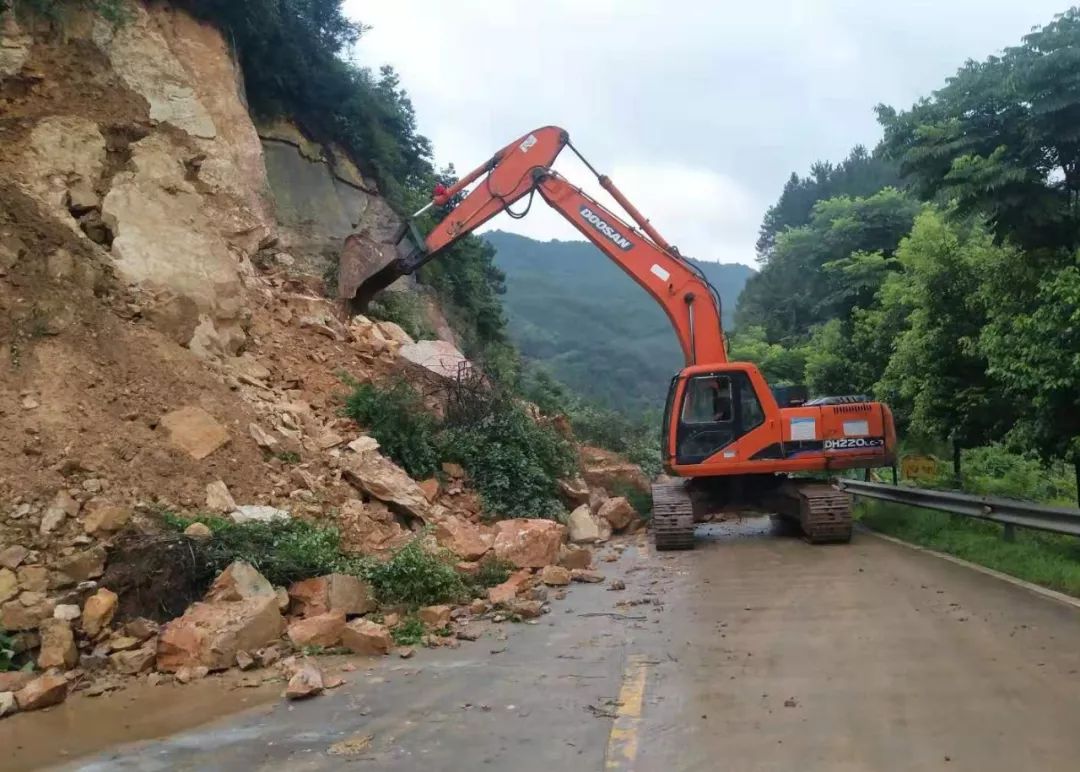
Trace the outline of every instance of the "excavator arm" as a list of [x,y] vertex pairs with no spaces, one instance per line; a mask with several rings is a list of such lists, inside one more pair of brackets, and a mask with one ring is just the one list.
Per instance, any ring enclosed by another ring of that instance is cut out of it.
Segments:
[[[696,267],[672,248],[605,176],[596,174],[601,185],[610,193],[639,227],[631,226],[549,167],[565,146],[577,153],[564,130],[549,125],[516,139],[448,189],[438,189],[431,203],[415,214],[413,219],[434,206],[444,206],[461,196],[459,203],[426,236],[418,232],[411,220],[398,239],[398,256],[378,280],[384,286],[399,275],[412,273],[458,239],[471,232],[501,212],[506,211],[521,198],[537,194],[624,271],[660,304],[673,325],[687,364],[727,362],[718,294]],[[471,191],[464,193],[475,182]]]

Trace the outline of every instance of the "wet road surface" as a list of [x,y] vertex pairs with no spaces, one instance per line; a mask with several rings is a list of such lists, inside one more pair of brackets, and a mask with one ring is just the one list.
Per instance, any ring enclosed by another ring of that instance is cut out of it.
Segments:
[[381,770],[748,770],[1080,770],[1080,610],[957,565],[861,533],[847,546],[814,546],[772,533],[767,518],[700,527],[698,548],[688,553],[650,553],[639,540],[615,563],[598,563],[600,570],[627,583],[618,593],[599,585],[578,585],[535,625],[502,625],[508,639],[485,638],[457,649],[422,650],[410,661],[386,658],[354,673],[353,683],[308,702],[263,708],[158,741],[122,747],[65,767],[82,770],[328,770],[350,765]]

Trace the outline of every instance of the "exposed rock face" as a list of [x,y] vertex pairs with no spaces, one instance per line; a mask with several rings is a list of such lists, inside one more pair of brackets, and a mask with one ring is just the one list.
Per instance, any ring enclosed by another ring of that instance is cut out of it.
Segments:
[[497,557],[508,561],[520,568],[539,568],[555,562],[560,545],[564,539],[566,528],[560,524],[550,520],[513,519],[498,522],[495,526],[496,534],[493,549]]
[[[322,274],[327,266],[337,262],[345,238],[356,232],[366,232],[374,242],[388,241],[395,233],[401,222],[383,199],[379,197],[373,183],[363,178],[355,167],[339,149],[316,145],[290,124],[278,123],[260,127],[267,176],[274,198],[283,246],[313,273]],[[341,262],[343,281],[339,281],[339,297],[352,297],[358,284],[394,258],[392,249],[374,253],[346,254]]]
[[44,204],[52,215],[78,233],[78,225],[64,204],[68,179],[96,181],[103,172],[107,156],[106,141],[96,123],[86,118],[72,115],[61,115],[42,118],[31,131],[26,151],[19,164],[22,187],[33,197]]
[[12,13],[0,13],[0,80],[19,71],[30,54],[30,49],[33,43],[32,37],[23,33]]
[[284,628],[284,621],[279,612],[276,597],[258,597],[247,600],[230,602],[196,603],[189,608],[184,615],[164,625],[158,639],[157,666],[160,670],[175,671],[184,666],[192,667],[203,666],[213,670],[225,669],[236,664],[237,651],[254,651],[269,645],[279,638]]

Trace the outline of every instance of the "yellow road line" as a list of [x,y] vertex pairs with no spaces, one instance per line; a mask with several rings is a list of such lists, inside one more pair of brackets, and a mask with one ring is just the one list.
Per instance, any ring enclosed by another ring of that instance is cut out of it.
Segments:
[[642,712],[648,669],[643,657],[639,656],[630,656],[624,671],[618,701],[617,716],[610,731],[605,760],[605,769],[610,770],[633,770],[638,750],[638,735]]

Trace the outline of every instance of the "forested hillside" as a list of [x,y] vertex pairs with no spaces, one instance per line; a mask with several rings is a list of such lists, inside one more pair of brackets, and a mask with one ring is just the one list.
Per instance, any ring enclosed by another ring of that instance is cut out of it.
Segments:
[[[525,359],[544,367],[573,391],[610,407],[635,411],[660,407],[671,375],[682,366],[682,358],[669,321],[656,303],[593,245],[582,241],[539,241],[495,230],[482,238],[496,250],[495,264],[506,274],[505,304],[511,337]],[[724,323],[729,326],[733,322],[735,301],[752,271],[748,266],[695,261],[718,289],[724,305]]]
[[872,393],[890,403],[909,442],[951,443],[968,449],[998,442],[1046,460],[1080,465],[1080,147],[1080,73],[1075,62],[1080,46],[1080,12],[1073,8],[996,56],[964,64],[940,89],[905,110],[881,105],[876,110],[885,136],[872,154],[858,148],[839,167],[818,164],[805,179],[794,174],[765,218],[758,247],[762,271],[749,282],[738,304],[736,352],[759,360],[772,379],[805,379],[815,393]]

